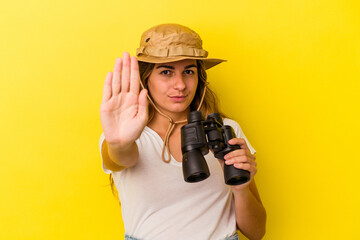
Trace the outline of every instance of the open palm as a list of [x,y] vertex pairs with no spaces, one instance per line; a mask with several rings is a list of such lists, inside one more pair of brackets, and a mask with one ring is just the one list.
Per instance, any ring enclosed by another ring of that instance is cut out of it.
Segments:
[[116,59],[113,73],[109,72],[106,77],[103,93],[103,97],[100,109],[100,116],[104,134],[106,141],[121,148],[128,146],[134,142],[139,137],[147,122],[148,117],[147,108],[148,103],[146,98],[147,90],[143,89],[139,94],[139,81],[140,81],[138,64],[135,57],[130,57],[128,53],[124,53],[123,59],[119,58]]

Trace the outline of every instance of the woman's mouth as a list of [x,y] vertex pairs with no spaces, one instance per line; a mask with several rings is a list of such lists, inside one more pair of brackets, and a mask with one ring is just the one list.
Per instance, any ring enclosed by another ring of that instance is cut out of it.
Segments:
[[171,99],[175,102],[183,102],[185,100],[186,96],[182,96],[178,95],[180,96],[170,96]]

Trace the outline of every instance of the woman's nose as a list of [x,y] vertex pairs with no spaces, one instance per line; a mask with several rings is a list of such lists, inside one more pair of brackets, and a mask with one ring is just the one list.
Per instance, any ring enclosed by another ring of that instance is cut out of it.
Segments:
[[182,90],[186,88],[186,86],[184,76],[181,75],[183,74],[176,74],[178,75],[174,76],[173,82],[174,80],[174,88],[178,90]]

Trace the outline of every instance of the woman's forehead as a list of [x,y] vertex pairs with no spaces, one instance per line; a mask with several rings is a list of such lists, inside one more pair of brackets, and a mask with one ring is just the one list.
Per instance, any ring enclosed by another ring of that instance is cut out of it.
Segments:
[[159,67],[160,66],[171,66],[176,68],[179,67],[185,67],[190,65],[194,65],[197,66],[197,61],[193,59],[185,59],[183,60],[172,62],[159,63],[155,64],[155,68]]

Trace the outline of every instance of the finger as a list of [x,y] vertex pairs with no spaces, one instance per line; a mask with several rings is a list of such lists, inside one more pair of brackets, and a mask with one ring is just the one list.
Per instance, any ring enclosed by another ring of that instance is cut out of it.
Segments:
[[140,82],[139,70],[138,63],[136,57],[131,57],[131,64],[130,81],[130,92],[132,92],[136,94],[139,94],[139,80]]
[[234,157],[225,161],[225,164],[229,165],[237,163],[248,163],[252,165],[257,166],[257,162],[255,160],[251,159],[246,156],[236,156],[238,157]]
[[247,163],[235,163],[233,166],[236,168],[245,170],[250,171],[253,167],[251,164]]
[[229,139],[229,144],[234,145],[238,145],[242,148],[240,149],[245,149],[249,150],[249,149],[246,142],[244,138],[234,138],[230,140]]
[[257,162],[252,160],[248,159],[249,160],[244,162],[238,161],[240,162],[236,162],[233,164],[238,163],[246,163],[256,167],[257,166]]
[[123,57],[122,75],[121,76],[121,91],[124,92],[128,92],[129,90],[130,72],[130,56],[128,52],[124,52]]
[[251,153],[249,150],[246,150],[246,155],[251,159],[255,161],[256,160],[256,156],[252,154]]
[[103,95],[102,102],[106,102],[107,101],[111,98],[112,94],[112,85],[111,87],[112,81],[112,74],[113,76],[112,72],[108,72],[108,74],[106,75],[103,91]]
[[138,112],[139,116],[146,118],[148,117],[148,104],[147,95],[147,91],[146,89],[142,89],[139,95],[139,105]]
[[118,94],[120,92],[121,88],[121,80],[120,82],[121,77],[122,61],[122,59],[121,58],[117,58],[115,62],[113,73],[112,86],[112,94]]
[[228,160],[229,159],[234,158],[232,157],[242,156],[246,156],[251,159],[256,160],[256,159],[255,155],[251,154],[251,152],[249,150],[245,149],[238,149],[240,150],[236,150],[229,153],[224,156],[224,159]]
[[245,156],[238,156],[236,157],[235,157],[225,160],[225,162],[228,166],[229,165],[236,163],[244,162],[248,162],[250,160]]

